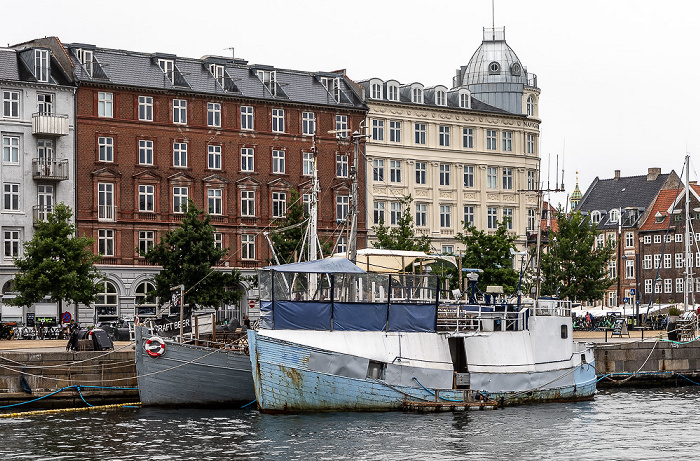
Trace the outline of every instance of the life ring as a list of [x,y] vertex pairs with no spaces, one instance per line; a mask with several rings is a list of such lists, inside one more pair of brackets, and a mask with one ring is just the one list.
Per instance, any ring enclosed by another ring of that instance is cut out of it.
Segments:
[[153,336],[145,342],[144,347],[147,354],[152,357],[158,357],[162,355],[165,351],[165,344],[163,340],[159,337]]

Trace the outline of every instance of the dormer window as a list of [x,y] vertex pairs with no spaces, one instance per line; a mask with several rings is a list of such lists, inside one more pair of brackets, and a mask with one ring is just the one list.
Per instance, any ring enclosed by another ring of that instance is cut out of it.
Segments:
[[412,91],[412,102],[418,104],[422,104],[423,102],[423,92],[422,88],[413,88]]
[[461,92],[459,95],[459,102],[460,108],[467,109],[471,108],[470,94],[467,92]]
[[609,222],[612,223],[618,223],[619,217],[620,217],[618,209],[614,209],[610,211],[609,216]]
[[665,217],[662,213],[657,211],[657,212],[655,215],[655,222],[657,223],[661,223],[663,222]]
[[94,57],[93,50],[83,49],[81,48],[76,50],[76,54],[78,59],[85,69],[88,75],[92,78],[94,69],[93,70]]
[[209,69],[211,73],[218,82],[222,88],[223,86],[224,88],[224,66],[219,64],[215,64],[213,63],[209,65]]
[[263,84],[270,92],[275,97],[277,92],[276,90],[277,86],[276,81],[276,71],[264,70],[257,70],[257,75]]
[[38,82],[49,82],[49,50],[36,49],[35,52],[35,60],[34,64],[35,68],[35,76]]
[[388,85],[387,86],[387,99],[393,101],[398,101],[399,99],[399,89],[398,85],[390,84]]
[[494,61],[489,64],[488,68],[489,74],[493,75],[497,75],[500,74],[501,68],[499,63],[495,61]]
[[158,59],[158,64],[170,82],[174,85],[174,61],[166,59]]
[[435,93],[435,99],[436,105],[441,106],[445,106],[447,105],[446,92],[442,90],[437,90]]
[[534,99],[531,95],[527,97],[526,106],[526,112],[527,116],[534,116],[535,114],[535,106]]
[[327,77],[320,77],[321,82],[328,92],[332,94],[335,101],[340,103],[340,78],[338,77],[333,78]]
[[382,85],[378,83],[373,83],[371,86],[371,98],[374,99],[382,99]]
[[601,213],[598,211],[593,211],[590,216],[591,223],[596,224],[598,224],[600,221],[601,217]]

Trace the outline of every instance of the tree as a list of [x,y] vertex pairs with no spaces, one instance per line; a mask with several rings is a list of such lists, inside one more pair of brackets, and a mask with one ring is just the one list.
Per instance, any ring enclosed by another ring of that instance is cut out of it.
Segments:
[[101,257],[92,253],[89,248],[94,244],[92,238],[76,236],[76,226],[71,223],[72,211],[67,205],[59,202],[45,220],[35,222],[37,227],[32,239],[24,244],[24,256],[15,260],[18,272],[14,279],[14,289],[19,293],[17,297],[8,300],[9,305],[28,306],[43,300],[46,296],[50,296],[51,301],[57,303],[57,322],[60,322],[64,300],[74,304],[92,305],[101,289],[100,283],[103,279],[102,274],[93,266]]
[[[512,293],[516,291],[519,277],[518,273],[514,270],[511,249],[515,250],[516,235],[508,231],[505,221],[499,223],[495,232],[491,234],[478,230],[472,225],[464,224],[464,232],[459,232],[456,237],[465,247],[462,259],[462,267],[483,270],[479,277],[478,287],[483,292],[488,285],[499,285],[503,287],[505,293]],[[459,278],[453,277],[453,286]]]
[[408,195],[399,200],[402,212],[397,223],[397,227],[388,227],[382,222],[372,228],[376,234],[377,242],[372,243],[376,248],[396,250],[419,251],[429,252],[431,247],[431,243],[430,239],[426,234],[416,238],[416,234],[411,209],[411,205],[413,201],[412,197]]
[[235,269],[227,271],[213,269],[228,253],[228,248],[222,249],[217,248],[214,241],[214,228],[210,222],[211,217],[198,209],[190,199],[184,213],[183,220],[177,228],[165,234],[158,243],[145,253],[140,253],[149,263],[159,265],[164,268],[154,277],[155,289],[149,296],[158,298],[160,306],[171,300],[171,288],[183,284],[186,292],[186,302],[195,308],[208,307],[219,307],[222,302],[227,303],[237,302],[243,294],[239,286],[240,272]]
[[603,298],[606,288],[613,284],[617,279],[608,277],[607,269],[610,259],[615,252],[615,244],[610,240],[603,246],[595,248],[594,244],[598,233],[596,225],[578,211],[567,217],[560,208],[555,214],[558,226],[558,231],[550,231],[547,251],[541,254],[540,270],[542,279],[541,293],[553,295],[558,294],[560,298],[592,302]]
[[[298,193],[295,189],[291,189],[290,194],[290,203],[286,211],[286,216],[282,221],[278,221],[278,228],[287,228],[285,231],[279,231],[271,230],[270,237],[279,261],[282,264],[294,262],[295,252],[299,252],[301,248],[301,243],[304,237],[305,228],[302,224],[306,221],[307,217]],[[273,259],[270,263],[276,263]]]

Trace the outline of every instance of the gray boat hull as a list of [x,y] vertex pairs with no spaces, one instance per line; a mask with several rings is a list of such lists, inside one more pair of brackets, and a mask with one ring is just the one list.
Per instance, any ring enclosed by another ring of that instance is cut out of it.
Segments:
[[166,340],[164,353],[157,357],[148,356],[143,345],[150,337],[146,328],[136,325],[135,357],[140,399],[143,405],[174,406],[240,406],[256,400],[249,356],[239,351],[181,344]]

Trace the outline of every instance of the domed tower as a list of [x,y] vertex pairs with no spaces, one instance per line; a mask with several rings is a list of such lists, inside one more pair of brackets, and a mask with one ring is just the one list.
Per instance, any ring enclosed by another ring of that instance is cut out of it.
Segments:
[[460,87],[468,89],[473,97],[492,106],[502,109],[514,114],[531,116],[537,119],[537,103],[539,92],[536,75],[528,73],[513,50],[507,44],[505,38],[505,28],[484,28],[482,44],[473,55],[468,64],[457,70],[453,83],[454,88]]
[[576,172],[576,185],[574,190],[572,193],[570,198],[571,208],[573,210],[577,207],[580,202],[582,198],[582,194],[579,187],[578,180],[578,172]]

